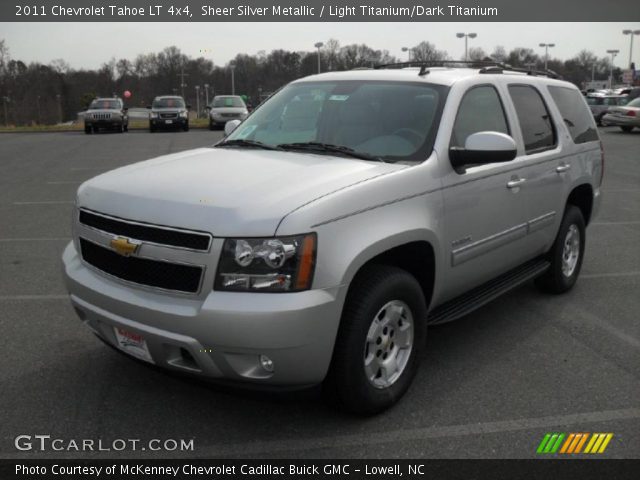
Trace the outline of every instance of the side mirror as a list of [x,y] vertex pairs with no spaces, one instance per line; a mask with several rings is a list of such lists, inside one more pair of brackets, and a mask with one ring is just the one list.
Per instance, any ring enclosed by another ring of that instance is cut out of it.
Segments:
[[190,110],[192,108],[190,104],[187,104],[186,106],[187,110]]
[[208,105],[204,108],[208,111],[209,111],[213,108],[212,107]]
[[124,113],[127,113],[128,111],[128,107],[123,107],[123,109],[122,109]]
[[491,131],[485,131],[472,134],[467,137],[464,148],[456,147],[449,148],[449,158],[452,165],[455,169],[460,169],[469,165],[480,165],[490,163],[505,162],[513,160],[517,154],[517,147],[515,142],[511,136],[502,133]]
[[237,119],[226,122],[224,129],[224,133],[226,137],[229,135],[240,125],[241,121]]

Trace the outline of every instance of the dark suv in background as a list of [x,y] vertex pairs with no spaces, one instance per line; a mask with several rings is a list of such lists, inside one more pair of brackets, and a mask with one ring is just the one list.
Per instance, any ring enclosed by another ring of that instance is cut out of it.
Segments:
[[149,129],[151,133],[161,128],[181,129],[185,131],[189,131],[189,126],[188,111],[190,106],[186,104],[183,98],[179,96],[159,96],[153,99],[152,105],[147,107],[150,109],[149,120]]
[[127,109],[120,98],[97,98],[92,101],[84,115],[84,129],[86,134],[96,133],[102,128],[123,132],[128,131],[128,120]]

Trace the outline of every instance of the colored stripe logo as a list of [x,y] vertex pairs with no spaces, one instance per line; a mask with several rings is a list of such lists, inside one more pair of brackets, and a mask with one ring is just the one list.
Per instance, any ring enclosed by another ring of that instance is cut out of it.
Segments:
[[578,454],[582,453],[587,454],[600,454],[604,452],[613,437],[613,433],[546,433],[537,449],[537,454]]

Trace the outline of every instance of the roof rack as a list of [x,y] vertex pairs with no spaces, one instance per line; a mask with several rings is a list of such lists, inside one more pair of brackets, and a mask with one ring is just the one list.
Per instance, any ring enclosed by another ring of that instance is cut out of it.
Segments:
[[518,72],[536,76],[546,76],[550,78],[561,78],[559,75],[551,70],[536,70],[514,67],[510,65],[499,62],[483,60],[479,61],[436,60],[432,61],[414,61],[394,63],[379,65],[375,66],[374,69],[390,69],[395,68],[420,67],[418,75],[423,76],[429,73],[429,68],[434,67],[445,67],[466,66],[470,68],[478,68],[480,74],[499,74],[508,71]]

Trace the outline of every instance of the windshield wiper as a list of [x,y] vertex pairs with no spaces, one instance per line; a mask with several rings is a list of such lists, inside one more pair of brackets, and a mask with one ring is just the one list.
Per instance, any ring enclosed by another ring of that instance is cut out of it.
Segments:
[[366,160],[372,160],[374,161],[387,162],[383,159],[364,152],[360,152],[348,147],[318,142],[298,142],[296,143],[291,143],[279,144],[278,148],[285,150],[295,150],[315,152],[319,152],[336,153],[355,158]]
[[234,139],[221,142],[215,145],[215,147],[238,146],[250,147],[255,148],[259,148],[267,150],[278,150],[282,151],[283,149],[278,146],[269,145],[258,141],[242,139]]

